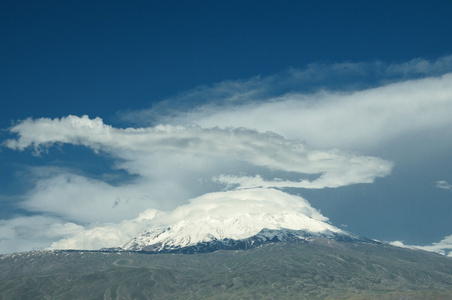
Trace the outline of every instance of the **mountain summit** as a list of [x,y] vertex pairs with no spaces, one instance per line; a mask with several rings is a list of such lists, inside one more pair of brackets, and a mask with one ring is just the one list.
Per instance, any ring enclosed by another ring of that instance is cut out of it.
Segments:
[[180,221],[170,226],[147,230],[118,249],[125,251],[160,252],[181,253],[190,253],[209,252],[221,249],[247,249],[271,242],[283,242],[308,241],[314,238],[325,238],[338,241],[363,241],[376,243],[374,241],[362,238],[342,230],[327,223],[307,216],[298,212],[284,212],[279,214],[259,213],[240,213],[224,219],[209,217]]

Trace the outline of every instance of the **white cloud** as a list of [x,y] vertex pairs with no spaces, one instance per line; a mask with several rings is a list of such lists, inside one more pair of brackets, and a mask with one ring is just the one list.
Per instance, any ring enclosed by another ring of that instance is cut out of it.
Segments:
[[139,214],[137,218],[127,219],[117,223],[94,223],[84,226],[77,225],[71,222],[65,222],[58,218],[42,216],[24,217],[0,221],[0,253],[6,253],[46,248],[59,249],[97,249],[107,247],[117,247],[129,241],[143,231],[152,227],[167,226],[183,220],[208,217],[215,219],[225,219],[239,213],[282,214],[286,212],[298,212],[314,219],[326,222],[328,218],[324,216],[316,209],[311,206],[308,201],[299,196],[292,195],[273,189],[256,188],[240,190],[209,193],[187,201],[189,203],[179,206],[171,211],[164,212],[153,209],[148,209]]
[[262,101],[257,101],[240,105],[233,105],[219,108],[215,105],[207,104],[168,121],[180,124],[195,123],[204,127],[239,127],[254,128],[261,132],[272,131],[292,139],[300,139],[308,141],[310,145],[323,148],[337,147],[343,149],[360,149],[365,150],[392,141],[401,135],[409,133],[419,133],[425,130],[437,130],[443,128],[450,128],[452,121],[448,113],[452,110],[452,74],[446,74],[439,77],[433,77],[394,83],[370,89],[352,92],[327,92],[323,91],[313,94],[293,93],[287,94]]
[[[396,142],[399,137],[411,134],[429,136],[434,131],[438,134],[442,130],[449,138],[452,121],[448,114],[452,109],[452,72],[452,55],[433,61],[417,59],[402,64],[368,63],[345,63],[329,65],[314,64],[303,70],[291,70],[285,73],[266,77],[258,77],[240,81],[225,81],[209,87],[202,87],[163,102],[164,104],[147,110],[132,112],[123,115],[125,119],[145,122],[149,120],[173,124],[197,124],[203,127],[243,127],[256,129],[260,132],[273,131],[287,138],[306,140],[310,145],[321,148],[336,148],[366,151],[371,148]],[[182,103],[200,103],[196,106],[180,109]],[[302,87],[316,85],[317,89],[306,91]],[[442,137],[443,143],[448,143],[448,138]],[[374,85],[362,83],[371,81]],[[341,82],[337,88],[335,82]],[[316,84],[311,81],[321,82]]]
[[[11,149],[22,150],[31,146],[38,155],[49,150],[54,145],[64,143],[89,147],[97,153],[107,153],[115,162],[115,167],[138,176],[133,180],[115,185],[63,169],[48,168],[35,169],[36,184],[20,204],[22,208],[38,213],[47,214],[82,225],[77,232],[57,237],[51,245],[55,248],[81,248],[90,249],[119,246],[152,224],[183,215],[187,216],[204,211],[210,214],[234,210],[253,211],[261,209],[300,209],[308,215],[325,219],[306,202],[302,202],[299,197],[289,195],[267,188],[274,187],[292,187],[315,188],[336,187],[359,183],[370,183],[376,178],[388,175],[391,171],[393,163],[376,157],[363,156],[335,149],[329,150],[314,149],[299,141],[286,139],[279,135],[240,128],[236,129],[202,128],[198,126],[163,126],[120,129],[107,125],[99,118],[69,116],[59,119],[28,119],[12,127],[11,131],[17,134],[17,139],[6,140],[5,145]],[[267,175],[274,171],[296,174],[301,181],[264,180],[258,176],[252,181],[246,174]],[[249,202],[241,198],[251,193],[248,189],[229,194],[208,192],[220,190],[234,183],[243,188],[254,188],[265,187],[259,193],[253,192]],[[137,221],[136,216],[149,209],[160,211],[166,217],[150,221],[148,217]],[[214,204],[216,209],[204,210],[211,199],[222,199]],[[198,197],[187,206],[182,206],[189,198]],[[255,206],[258,197],[266,199]],[[304,176],[317,177],[309,182]]]
[[153,209],[148,209],[139,214],[137,218],[129,220],[124,220],[119,223],[110,223],[99,225],[94,224],[79,231],[75,234],[69,235],[55,241],[51,245],[47,245],[52,249],[76,249],[93,250],[103,248],[117,247],[129,241],[143,231],[153,225],[152,221],[159,212]]
[[148,209],[139,214],[136,218],[129,220],[124,220],[118,223],[94,223],[90,225],[84,226],[79,225],[72,222],[67,222],[59,218],[42,215],[28,216],[22,216],[6,220],[4,219],[0,220],[0,253],[10,253],[51,248],[56,249],[98,249],[104,247],[113,247],[118,246],[128,241],[153,224],[151,222],[159,212],[153,209]]
[[104,247],[115,247],[126,243],[146,229],[154,227],[168,226],[183,220],[203,218],[208,217],[214,219],[226,219],[240,213],[245,213],[249,212],[261,214],[281,214],[285,212],[298,212],[317,220],[324,221],[328,221],[328,219],[315,209],[304,199],[298,196],[292,195],[273,189],[265,189],[260,188],[242,190],[208,193],[196,198],[189,200],[187,204],[181,205],[174,210],[169,212],[164,212],[153,210],[148,210],[141,214],[137,219],[125,220],[118,224],[107,224],[80,231],[77,234],[53,243],[50,248],[59,249],[98,249]]
[[144,184],[127,184],[119,187],[113,186],[101,181],[92,179],[79,175],[68,173],[62,173],[46,178],[42,178],[37,181],[36,185],[28,194],[26,198],[19,206],[30,211],[39,212],[45,212],[55,214],[65,219],[73,220],[82,224],[88,224],[94,222],[119,222],[122,220],[135,217],[138,213],[152,206],[157,206]]
[[448,190],[452,190],[452,185],[450,184],[446,181],[437,181],[436,183],[436,187],[442,189]]
[[444,56],[433,61],[429,61],[425,59],[419,58],[414,59],[408,62],[399,64],[391,64],[385,69],[387,74],[413,76],[417,75],[428,76],[434,76],[446,73],[452,71],[452,56]]
[[289,194],[275,189],[261,188],[249,189],[209,193],[190,200],[188,204],[177,207],[174,211],[164,218],[170,220],[170,224],[181,220],[205,217],[219,218],[220,219],[229,217],[238,212],[269,213],[273,212],[277,213],[284,212],[300,212],[312,218],[323,221],[329,220],[310,205],[308,201],[299,196]]
[[[189,169],[191,174],[186,174],[182,171],[183,176],[193,177],[193,171],[203,173],[219,172],[219,165],[226,161],[238,161],[273,170],[280,170],[308,174],[320,174],[320,178],[313,183],[314,188],[335,187],[357,183],[368,183],[379,177],[389,174],[393,163],[374,157],[368,157],[335,150],[324,151],[313,149],[298,141],[285,139],[281,136],[270,133],[261,133],[246,129],[206,129],[195,126],[188,127],[159,125],[158,127],[117,129],[103,123],[100,118],[90,119],[86,116],[81,117],[69,116],[61,119],[28,119],[13,127],[11,131],[18,134],[18,140],[9,140],[5,143],[9,148],[22,150],[32,145],[37,152],[56,143],[69,143],[86,146],[98,151],[104,151],[125,162],[118,163],[118,167],[126,169],[129,173],[138,174],[147,178],[168,178],[161,175],[176,175],[179,171],[172,170],[168,171],[168,163],[175,160],[182,165],[179,169]],[[286,186],[297,186],[297,183],[286,182]],[[164,165],[160,167],[158,161],[164,161]],[[309,183],[302,186],[309,189]],[[209,163],[215,168],[208,168]],[[59,182],[58,187],[65,183]]]
[[448,236],[447,236],[439,242],[436,242],[429,245],[424,246],[412,245],[406,245],[401,241],[396,241],[389,243],[395,246],[402,247],[404,247],[414,249],[419,249],[431,252],[434,252],[451,257],[452,257],[452,235]]
[[47,248],[54,241],[69,236],[73,235],[83,230],[82,226],[69,222],[65,222],[60,219],[54,217],[42,216],[37,215],[35,216],[26,216],[18,217],[6,220],[1,218],[0,223],[0,253],[8,253],[42,249]]
[[[324,90],[335,91],[339,95],[346,91],[353,92],[362,91],[395,83],[430,77],[440,76],[452,71],[452,56],[445,56],[432,61],[419,58],[403,63],[394,63],[390,64],[379,61],[363,63],[353,63],[349,62],[330,64],[312,63],[304,69],[293,69],[266,77],[258,76],[245,80],[229,80],[217,83],[210,86],[201,86],[155,104],[149,109],[122,113],[121,117],[125,120],[147,124],[151,122],[164,123],[180,123],[180,121],[199,123],[199,116],[204,117],[213,113],[215,116],[226,109],[226,113],[241,112],[269,103],[278,102],[291,95],[297,96],[296,103],[310,100],[317,101],[316,93],[321,95]],[[291,115],[291,110],[287,109],[283,113]],[[280,105],[280,109],[284,110],[284,106]],[[248,120],[248,122],[255,122],[255,120]],[[260,119],[265,121],[265,116]],[[278,132],[287,137],[283,132]],[[223,123],[227,120],[219,120]],[[247,128],[258,128],[254,126]],[[234,118],[233,122],[238,122]]]
[[[422,142],[424,137],[442,135],[438,147],[447,144],[452,148],[450,128],[452,121],[449,115],[452,110],[452,72],[452,57],[445,57],[436,61],[414,60],[404,64],[357,64],[311,65],[305,70],[293,70],[266,78],[256,77],[246,81],[224,81],[211,87],[201,87],[178,96],[153,109],[129,114],[129,119],[142,120],[151,117],[165,125],[121,129],[106,124],[99,118],[69,116],[58,119],[26,119],[12,127],[10,131],[18,136],[2,144],[14,150],[34,149],[36,156],[46,152],[54,145],[70,144],[88,147],[98,154],[106,153],[114,162],[114,167],[136,176],[134,180],[113,185],[83,173],[59,169],[46,174],[37,174],[36,186],[26,194],[20,205],[26,210],[58,217],[42,217],[64,228],[74,229],[63,234],[48,236],[36,245],[54,242],[53,247],[100,247],[114,246],[126,240],[146,226],[165,220],[159,217],[135,218],[142,212],[160,210],[159,216],[170,217],[195,215],[193,210],[187,208],[187,199],[197,198],[188,205],[203,207],[202,194],[210,201],[217,197],[222,198],[221,210],[256,208],[231,197],[243,197],[249,188],[270,194],[276,191],[270,188],[294,187],[315,189],[339,187],[359,183],[371,183],[377,178],[389,175],[394,163],[374,156],[361,155],[350,151],[373,152],[368,149],[383,147],[393,150],[400,137],[414,135],[419,141],[416,151],[429,157],[430,151],[420,151],[429,144]],[[15,219],[3,220],[4,231],[26,244],[17,234]],[[289,201],[299,202],[296,198],[279,205],[275,199],[264,207],[291,207]],[[187,110],[183,105],[176,108],[174,104],[184,102],[200,104]],[[343,78],[365,78],[355,86]],[[438,181],[437,188],[449,188],[448,182]],[[225,187],[239,190],[214,194]],[[326,83],[336,82],[327,90],[321,88]],[[307,203],[303,207],[315,213]],[[303,85],[312,85],[312,89],[304,89]],[[42,221],[43,227],[52,225]],[[30,226],[24,231],[34,232]],[[370,85],[366,80],[379,83]],[[282,175],[275,179],[274,172]],[[165,115],[155,116],[164,110]],[[23,219],[26,224],[33,219]],[[217,211],[199,210],[204,213]]]

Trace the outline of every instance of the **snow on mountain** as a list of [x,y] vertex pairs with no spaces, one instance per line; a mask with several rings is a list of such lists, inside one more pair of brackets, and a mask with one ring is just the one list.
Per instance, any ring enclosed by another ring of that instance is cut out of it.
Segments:
[[149,222],[149,228],[121,246],[109,250],[131,251],[193,253],[214,251],[220,249],[246,249],[255,247],[269,242],[304,241],[316,238],[326,238],[341,241],[370,241],[351,234],[328,223],[328,218],[323,215],[300,196],[290,194],[275,189],[253,188],[211,193],[189,200],[187,204],[178,207],[170,212],[158,212]]
[[191,247],[204,248],[225,248],[238,247],[238,244],[244,244],[246,248],[252,244],[260,244],[271,241],[281,241],[322,237],[330,238],[347,237],[351,239],[355,237],[344,231],[325,222],[317,220],[297,212],[286,212],[275,215],[259,213],[241,213],[225,219],[218,219],[209,217],[193,220],[180,221],[174,225],[147,230],[121,247],[122,250],[133,251],[172,252]]

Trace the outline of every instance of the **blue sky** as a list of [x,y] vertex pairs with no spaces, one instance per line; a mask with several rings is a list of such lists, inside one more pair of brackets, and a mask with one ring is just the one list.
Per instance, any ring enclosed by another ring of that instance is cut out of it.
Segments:
[[452,148],[450,112],[452,108],[452,54],[450,1],[278,1],[111,1],[107,2],[3,1],[0,5],[0,137],[2,145],[0,153],[0,253],[46,248],[55,243],[77,247],[94,247],[97,233],[108,229],[112,241],[119,241],[141,229],[140,220],[152,217],[155,211],[170,211],[200,195],[235,189],[274,188],[303,197],[336,226],[370,238],[443,249],[452,243],[452,163],[450,155]]

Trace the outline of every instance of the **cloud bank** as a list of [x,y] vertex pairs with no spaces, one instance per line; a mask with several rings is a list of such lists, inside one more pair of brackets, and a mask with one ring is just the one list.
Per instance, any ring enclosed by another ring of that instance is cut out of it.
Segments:
[[0,249],[2,253],[22,252],[24,251],[37,250],[49,247],[50,244],[56,240],[62,239],[68,236],[71,236],[83,230],[83,226],[78,225],[74,223],[65,221],[55,217],[35,215],[37,216],[23,216],[5,220],[0,220]]
[[[143,211],[175,211],[166,218],[179,214],[185,209],[181,204],[187,203],[187,199],[215,191],[237,189],[242,191],[235,194],[236,199],[248,194],[250,189],[260,189],[260,195],[254,194],[252,201],[260,197],[267,197],[267,207],[282,206],[286,209],[294,207],[288,201],[278,204],[281,199],[289,198],[299,202],[298,198],[281,192],[270,201],[268,197],[276,193],[272,188],[282,188],[291,187],[316,189],[337,187],[360,183],[372,183],[376,178],[388,175],[394,163],[376,157],[364,156],[338,150],[317,150],[297,140],[289,140],[279,135],[268,132],[263,133],[243,128],[204,128],[197,126],[184,126],[160,125],[153,127],[120,129],[106,124],[99,118],[69,116],[57,119],[26,119],[10,129],[18,136],[5,142],[6,147],[21,151],[31,147],[36,155],[48,155],[54,145],[71,144],[90,148],[99,155],[107,155],[113,159],[115,168],[138,176],[130,182],[114,185],[86,175],[72,173],[66,169],[52,169],[40,170],[36,184],[20,204],[22,208],[33,212],[57,217],[64,226],[64,219],[84,228],[76,234],[54,243],[53,247],[92,249],[98,247],[119,246],[154,222],[142,217]],[[211,202],[217,210],[257,210],[256,206],[250,205],[245,200],[238,203],[221,193],[209,195],[208,200],[221,196],[223,200]],[[300,180],[272,178],[265,180],[261,177],[276,171],[295,174]],[[303,207],[310,216],[313,210],[306,201]],[[202,200],[193,201],[192,206]]]
[[115,247],[126,243],[143,231],[150,228],[168,226],[184,220],[194,220],[207,217],[216,220],[223,220],[233,216],[238,213],[279,214],[290,212],[298,212],[317,220],[328,221],[328,219],[301,197],[292,195],[273,189],[257,188],[253,189],[208,193],[196,198],[189,200],[187,204],[181,205],[172,211],[166,212],[149,209],[142,213],[136,219],[125,220],[118,224],[109,224],[89,229],[80,230],[69,237],[53,243],[50,248],[59,249],[99,249],[105,247]]

